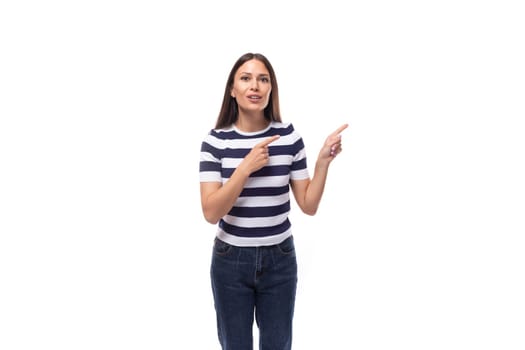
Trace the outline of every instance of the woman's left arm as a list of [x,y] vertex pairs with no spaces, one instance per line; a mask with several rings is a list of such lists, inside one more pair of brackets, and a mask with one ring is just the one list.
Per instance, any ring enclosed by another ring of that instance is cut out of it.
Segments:
[[303,212],[308,215],[315,215],[319,206],[323,194],[329,168],[330,164],[342,150],[341,141],[342,139],[340,133],[348,127],[348,124],[344,124],[327,137],[319,153],[316,163],[312,179],[294,180],[291,181],[291,187],[295,198],[298,205]]

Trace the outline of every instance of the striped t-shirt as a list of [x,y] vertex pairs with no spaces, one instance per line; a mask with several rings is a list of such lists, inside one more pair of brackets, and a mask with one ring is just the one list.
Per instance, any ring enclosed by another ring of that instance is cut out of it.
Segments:
[[291,208],[290,204],[289,187],[290,180],[308,179],[309,176],[303,140],[290,123],[282,123],[272,122],[266,129],[255,132],[242,132],[234,126],[224,129],[215,129],[210,131],[202,143],[200,155],[200,182],[217,182],[226,183],[234,171],[254,146],[269,137],[276,135],[281,135],[279,139],[269,144],[269,164],[250,175],[240,195],[229,213],[220,220],[218,226],[217,237],[230,244],[238,246],[258,246],[278,244],[291,235],[291,224],[288,217]]

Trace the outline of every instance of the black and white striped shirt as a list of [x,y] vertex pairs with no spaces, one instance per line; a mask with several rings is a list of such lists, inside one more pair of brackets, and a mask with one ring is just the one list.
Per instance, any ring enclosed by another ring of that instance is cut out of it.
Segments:
[[251,174],[236,202],[228,214],[221,219],[218,225],[217,237],[230,244],[238,246],[257,246],[278,244],[291,235],[291,224],[288,217],[290,210],[289,181],[309,178],[304,144],[302,138],[294,129],[292,124],[272,122],[266,129],[256,132],[243,132],[232,126],[228,128],[211,130],[202,143],[200,157],[200,182],[217,182],[226,183],[236,168],[255,145],[274,135],[281,137],[269,145],[269,163],[261,169]]

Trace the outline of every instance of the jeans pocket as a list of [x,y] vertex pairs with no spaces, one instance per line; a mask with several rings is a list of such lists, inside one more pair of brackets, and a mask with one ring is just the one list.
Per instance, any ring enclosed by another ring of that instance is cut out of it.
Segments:
[[294,241],[292,236],[290,236],[282,242],[276,245],[278,249],[278,250],[281,254],[288,255],[294,253],[295,249]]
[[225,255],[229,253],[233,246],[223,241],[218,238],[215,238],[214,245],[214,253],[218,254],[219,255]]

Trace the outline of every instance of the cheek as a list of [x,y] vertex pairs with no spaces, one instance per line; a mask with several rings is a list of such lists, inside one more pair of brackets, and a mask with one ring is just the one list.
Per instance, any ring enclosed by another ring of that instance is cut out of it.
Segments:
[[266,100],[269,100],[271,95],[271,90],[270,88],[266,94],[266,98],[265,96]]
[[264,104],[265,108],[267,107],[270,101],[271,95],[272,94],[268,93],[265,98],[265,100]]

